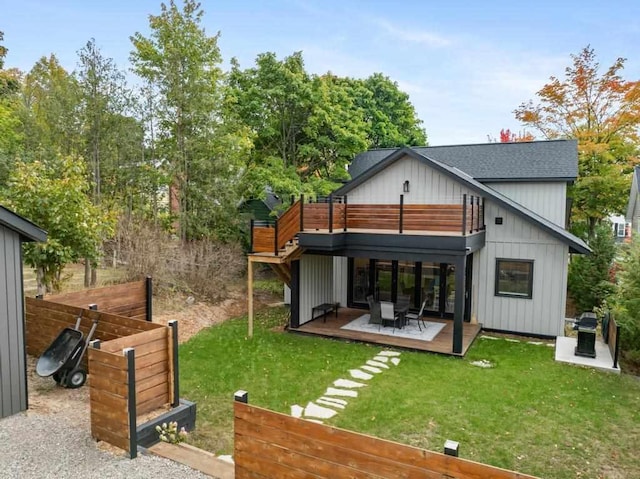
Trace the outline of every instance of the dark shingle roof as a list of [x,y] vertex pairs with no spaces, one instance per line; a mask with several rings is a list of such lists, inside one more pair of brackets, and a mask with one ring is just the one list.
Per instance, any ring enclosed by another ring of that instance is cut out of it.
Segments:
[[43,242],[47,240],[47,233],[36,225],[35,224],[0,205],[0,225],[6,226],[20,235],[23,241],[36,241]]
[[[460,169],[480,182],[501,181],[573,181],[577,176],[577,140],[555,140],[514,143],[492,143],[465,145],[422,147],[411,147],[414,151],[446,165]],[[354,179],[398,149],[370,150],[357,155],[349,167],[349,172]]]
[[591,251],[587,245],[580,239],[559,226],[507,197],[490,187],[483,184],[458,168],[440,162],[417,152],[415,148],[404,147],[395,151],[379,162],[364,174],[356,178],[334,192],[335,195],[345,195],[354,188],[363,183],[369,178],[406,155],[423,162],[465,185],[472,190],[486,197],[530,223],[532,223],[569,246],[571,252],[585,254]]

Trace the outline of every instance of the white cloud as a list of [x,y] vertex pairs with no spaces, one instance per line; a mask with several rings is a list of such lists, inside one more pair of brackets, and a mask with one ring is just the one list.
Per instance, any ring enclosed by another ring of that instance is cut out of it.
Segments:
[[433,32],[397,25],[383,19],[379,19],[374,19],[371,21],[389,35],[401,41],[408,43],[413,43],[418,44],[432,48],[439,48],[448,46],[453,42],[448,38]]

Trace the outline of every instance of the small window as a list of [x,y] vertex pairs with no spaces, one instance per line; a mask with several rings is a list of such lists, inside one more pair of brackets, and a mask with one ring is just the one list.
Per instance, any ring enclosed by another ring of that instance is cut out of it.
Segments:
[[625,237],[625,228],[626,224],[624,223],[616,223],[616,230],[617,237]]
[[533,270],[533,260],[505,259],[496,259],[495,296],[507,296],[525,298],[532,298]]

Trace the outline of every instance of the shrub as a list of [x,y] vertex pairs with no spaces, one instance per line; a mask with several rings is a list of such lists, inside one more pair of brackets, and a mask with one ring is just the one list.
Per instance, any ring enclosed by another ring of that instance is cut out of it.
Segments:
[[216,301],[226,296],[228,285],[240,277],[245,267],[244,255],[240,246],[207,239],[185,242],[173,237],[160,228],[142,220],[134,218],[125,218],[120,221],[114,248],[119,261],[126,265],[128,280],[134,280],[151,274],[158,289],[169,288],[191,294],[195,294]]
[[618,273],[618,288],[615,297],[616,307],[617,313],[616,318],[621,328],[622,347],[627,353],[627,355],[640,358],[640,242],[636,237],[628,250],[626,250],[620,263],[620,269]]

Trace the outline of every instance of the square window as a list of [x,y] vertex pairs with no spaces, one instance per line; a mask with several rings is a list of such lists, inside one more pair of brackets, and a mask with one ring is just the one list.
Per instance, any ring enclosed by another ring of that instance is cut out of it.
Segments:
[[495,296],[504,296],[524,298],[532,298],[533,270],[533,260],[507,259],[502,259],[496,260]]

